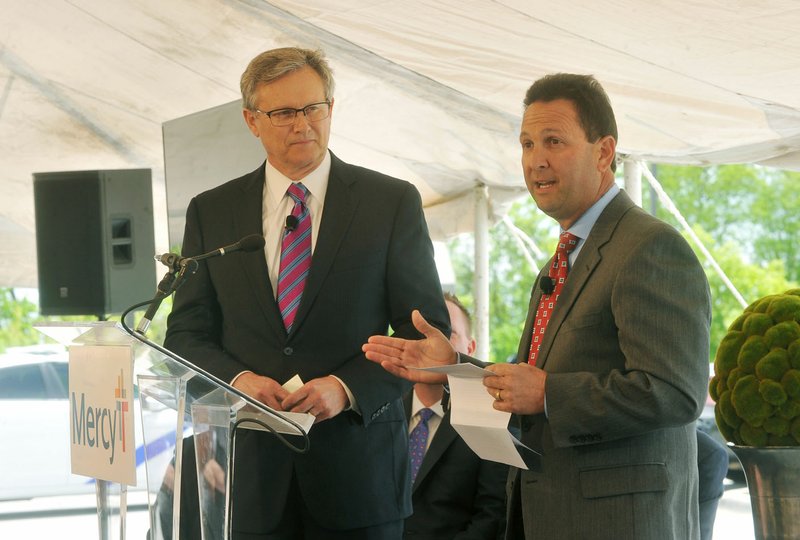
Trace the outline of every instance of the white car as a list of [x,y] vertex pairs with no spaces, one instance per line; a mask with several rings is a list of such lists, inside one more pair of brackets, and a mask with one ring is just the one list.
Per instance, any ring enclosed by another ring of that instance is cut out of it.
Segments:
[[[38,345],[40,346],[9,348],[0,357],[0,464],[0,501],[49,496],[92,493],[96,490],[93,478],[71,474],[68,387],[68,352],[61,345]],[[151,472],[154,461],[163,462],[163,470],[174,454],[175,421],[166,421],[159,427],[158,444],[150,445],[150,455],[157,448],[155,456],[151,455]],[[135,398],[136,460],[137,484],[128,490],[147,490],[141,427],[139,401]]]

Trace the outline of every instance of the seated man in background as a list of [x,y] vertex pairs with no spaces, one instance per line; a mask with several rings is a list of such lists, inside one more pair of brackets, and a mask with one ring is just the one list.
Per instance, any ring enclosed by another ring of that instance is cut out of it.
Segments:
[[[502,538],[505,528],[505,485],[508,473],[508,465],[482,460],[468,446],[450,424],[449,397],[441,384],[418,383],[404,401],[409,421],[412,480],[412,497],[413,515],[405,520],[404,538],[420,539],[456,539],[461,540]],[[471,331],[471,322],[468,311],[454,295],[446,293],[444,297],[451,324],[450,340],[456,351],[472,355],[476,347]]]

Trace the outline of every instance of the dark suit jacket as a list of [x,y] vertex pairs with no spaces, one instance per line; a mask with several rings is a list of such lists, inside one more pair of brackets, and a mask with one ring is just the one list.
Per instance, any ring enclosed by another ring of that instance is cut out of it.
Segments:
[[[675,229],[644,212],[622,191],[604,209],[577,257],[548,324],[539,353],[539,366],[546,371],[546,414],[521,417],[522,443],[543,453],[539,470],[511,471],[509,489],[509,539],[519,536],[517,513],[521,512],[526,538],[671,540],[699,538],[697,450],[694,422],[704,406],[708,373],[710,310],[710,294],[704,271],[686,241]],[[534,315],[542,293],[536,280],[517,358],[521,362],[527,361]]]
[[[404,537],[410,540],[484,540],[502,538],[505,518],[505,487],[509,466],[480,459],[468,446],[451,426],[449,409],[442,420],[425,455],[414,483],[412,495],[413,515],[406,519]],[[413,397],[409,393],[404,400],[406,415],[410,417]]]
[[[370,335],[385,334],[390,326],[399,337],[419,337],[410,320],[411,310],[419,308],[432,323],[449,333],[448,320],[419,194],[411,184],[344,162],[333,156],[320,229],[306,286],[291,333],[287,335],[270,284],[264,252],[238,253],[201,261],[197,272],[177,291],[164,345],[222,380],[230,380],[246,369],[284,383],[296,373],[305,381],[332,374],[340,378],[353,393],[361,414],[348,410],[310,429],[310,450],[305,454],[293,453],[269,435],[245,429],[237,440],[237,455],[244,460],[236,464],[233,494],[235,530],[256,534],[273,528],[283,511],[288,487],[294,473],[308,510],[322,526],[333,529],[359,528],[405,518],[411,512],[407,442],[407,425],[400,398],[410,386],[364,358],[361,347]],[[262,230],[262,195],[265,165],[255,171],[194,197],[187,210],[183,255],[201,254]]]

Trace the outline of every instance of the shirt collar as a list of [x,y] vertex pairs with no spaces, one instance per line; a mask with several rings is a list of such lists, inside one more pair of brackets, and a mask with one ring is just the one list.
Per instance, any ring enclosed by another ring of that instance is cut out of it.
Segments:
[[[420,401],[415,392],[412,391],[412,395],[413,397],[412,402],[411,415],[412,419],[422,409],[426,406]],[[444,412],[441,400],[440,400],[435,403],[427,408],[431,409],[436,416],[440,417],[440,418],[444,416]]]
[[[326,152],[321,164],[306,176],[300,180],[308,190],[310,198],[316,200],[319,204],[323,203],[327,189],[332,159],[331,161],[330,152]],[[279,171],[267,160],[266,165],[266,176],[267,202],[270,208],[276,208],[285,195],[287,190],[292,182],[289,178]]]
[[614,182],[609,189],[567,230],[584,241],[588,237],[594,225],[601,214],[606,207],[611,201],[620,191],[620,187]]

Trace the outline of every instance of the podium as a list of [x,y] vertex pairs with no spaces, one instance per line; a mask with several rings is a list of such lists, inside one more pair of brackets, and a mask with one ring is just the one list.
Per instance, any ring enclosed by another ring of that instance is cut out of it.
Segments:
[[[307,452],[309,444],[307,433],[315,419],[308,414],[275,411],[186,360],[154,343],[120,323],[112,322],[50,323],[35,325],[39,331],[70,348],[70,363],[75,347],[84,347],[83,352],[90,351],[90,361],[102,363],[104,352],[124,346],[130,350],[133,366],[134,397],[138,399],[140,432],[143,440],[150,524],[149,540],[175,540],[180,537],[181,479],[184,474],[197,474],[198,494],[182,494],[197,499],[203,540],[229,539],[231,516],[234,506],[229,496],[234,473],[232,464],[235,451],[235,435],[238,428],[266,430],[281,438],[292,436],[286,443],[297,452]],[[125,538],[127,502],[126,484],[97,477],[97,507],[100,539]],[[188,471],[183,462],[183,439],[193,433],[196,466]],[[112,526],[112,516],[119,516],[119,530]],[[217,479],[211,483],[205,477]],[[112,496],[118,489],[119,497]],[[174,446],[174,455],[168,452]]]

